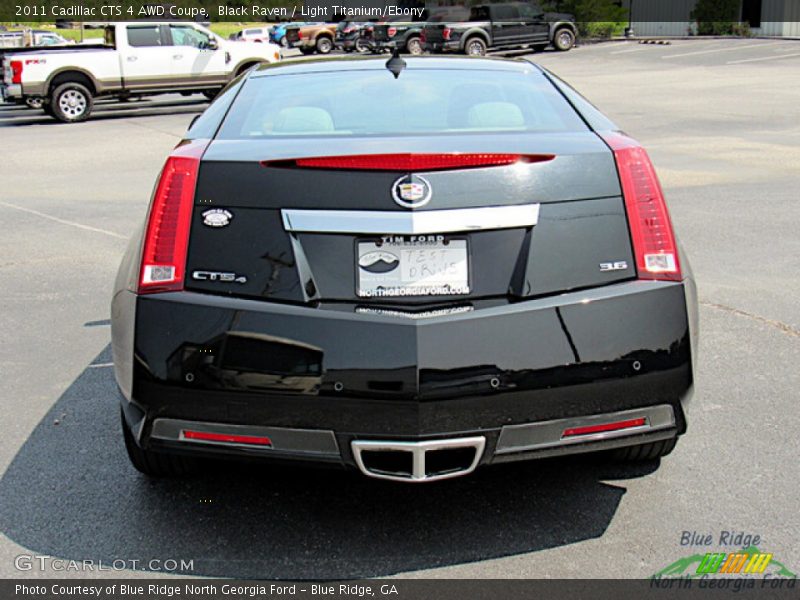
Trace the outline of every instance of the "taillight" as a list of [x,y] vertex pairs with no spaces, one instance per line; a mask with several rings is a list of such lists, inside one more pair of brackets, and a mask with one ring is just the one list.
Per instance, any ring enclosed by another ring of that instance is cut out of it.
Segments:
[[397,33],[397,28],[395,27],[390,27],[387,29],[387,33],[388,37],[394,37]]
[[361,155],[315,157],[262,161],[263,166],[276,168],[299,168],[341,170],[410,171],[436,171],[513,165],[520,163],[534,163],[552,160],[556,157],[550,154],[532,155],[489,153],[474,153],[404,154],[389,154]]
[[183,286],[188,242],[197,176],[201,157],[208,144],[208,140],[196,140],[179,145],[168,158],[164,166],[151,203],[146,227],[138,290],[139,294],[180,290]]
[[303,34],[301,30],[298,30],[297,35],[298,40],[302,40],[303,38]]
[[647,422],[646,418],[633,419],[609,423],[579,427],[565,429],[562,433],[562,438],[611,432],[645,426]]
[[15,61],[10,61],[10,65],[12,74],[11,84],[22,84],[22,79],[23,65],[22,61]]
[[272,443],[270,438],[265,436],[259,436],[235,434],[225,434],[188,430],[182,430],[182,439],[209,442],[235,444],[241,444],[263,446],[271,447]]
[[644,148],[631,138],[617,132],[602,135],[614,153],[625,203],[639,279],[672,280],[682,280],[676,241],[662,190],[652,163]]
[[444,40],[450,40],[452,31],[449,27],[445,27],[442,32],[442,36]]
[[422,29],[420,33],[420,41],[422,44],[426,43],[426,33],[425,29]]

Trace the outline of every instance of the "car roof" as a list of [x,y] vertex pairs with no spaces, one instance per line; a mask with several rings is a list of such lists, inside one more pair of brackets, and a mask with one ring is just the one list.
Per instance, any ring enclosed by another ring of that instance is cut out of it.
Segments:
[[[333,57],[263,64],[252,71],[250,77],[256,78],[265,76],[328,72],[379,70],[386,69],[387,57]],[[535,64],[526,60],[485,57],[480,58],[459,56],[444,57],[424,56],[422,57],[405,57],[406,69],[411,70],[472,70],[476,69],[525,73],[540,70]]]

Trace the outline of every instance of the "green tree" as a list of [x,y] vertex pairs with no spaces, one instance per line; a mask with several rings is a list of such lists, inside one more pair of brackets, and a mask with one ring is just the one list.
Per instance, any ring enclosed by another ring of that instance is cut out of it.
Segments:
[[738,26],[739,16],[740,0],[698,0],[690,16],[698,24],[698,34],[703,35],[732,35]]

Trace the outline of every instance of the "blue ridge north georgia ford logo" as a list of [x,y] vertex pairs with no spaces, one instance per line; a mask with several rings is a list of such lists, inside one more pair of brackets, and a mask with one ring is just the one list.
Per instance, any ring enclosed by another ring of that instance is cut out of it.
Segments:
[[405,208],[417,208],[423,206],[429,202],[431,198],[432,190],[430,183],[425,179],[416,175],[410,174],[396,180],[392,187],[392,197],[397,204]]

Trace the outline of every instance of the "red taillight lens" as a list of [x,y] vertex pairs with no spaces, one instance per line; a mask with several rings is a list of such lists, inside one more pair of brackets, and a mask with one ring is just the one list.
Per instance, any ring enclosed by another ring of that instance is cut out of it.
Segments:
[[10,61],[10,65],[12,74],[11,84],[22,84],[22,79],[23,65],[22,61]]
[[644,148],[634,140],[620,133],[613,133],[602,136],[614,152],[625,203],[639,279],[674,280],[681,280],[682,276],[680,268],[677,245],[663,193],[654,168]]
[[272,446],[271,439],[264,436],[259,436],[232,434],[224,434],[187,430],[182,430],[182,438],[188,440],[236,444],[241,444],[263,446]]
[[420,42],[424,44],[426,41],[426,32],[424,28],[420,33]]
[[393,37],[396,35],[397,31],[396,27],[390,27],[387,29],[387,33],[388,37]]
[[446,27],[445,27],[442,32],[442,36],[444,40],[450,40],[451,38],[451,34],[452,32],[450,28]]
[[426,154],[388,154],[314,157],[261,162],[265,167],[346,170],[411,171],[435,171],[512,165],[518,163],[532,163],[552,160],[555,155],[496,154],[484,153],[462,154],[458,153]]
[[644,426],[647,422],[646,418],[634,419],[610,423],[580,427],[565,429],[562,434],[562,438],[614,431]]
[[183,287],[185,264],[197,176],[201,157],[208,144],[208,140],[197,140],[178,146],[168,158],[162,171],[149,211],[143,250],[138,293],[150,293],[179,290]]
[[302,40],[303,38],[303,34],[301,30],[298,30],[297,35],[298,40]]

